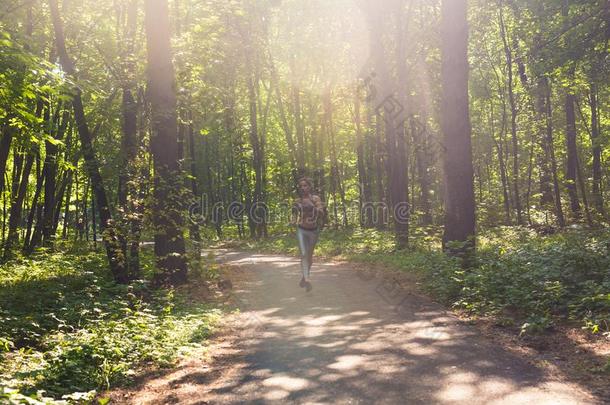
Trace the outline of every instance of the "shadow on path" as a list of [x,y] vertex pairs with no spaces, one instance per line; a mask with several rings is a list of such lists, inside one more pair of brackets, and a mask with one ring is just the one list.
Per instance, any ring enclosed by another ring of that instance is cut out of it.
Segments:
[[149,403],[386,403],[390,404],[447,403],[488,404],[562,404],[595,403],[579,386],[547,380],[542,371],[480,337],[474,329],[462,324],[440,306],[426,299],[401,290],[388,281],[361,277],[346,264],[314,263],[312,270],[313,291],[307,293],[299,287],[299,263],[296,258],[221,250],[216,252],[218,260],[232,267],[229,276],[239,274],[233,281],[235,297],[242,311],[232,322],[237,339],[226,342],[222,350],[217,351],[210,367],[186,369],[168,383],[173,390]]

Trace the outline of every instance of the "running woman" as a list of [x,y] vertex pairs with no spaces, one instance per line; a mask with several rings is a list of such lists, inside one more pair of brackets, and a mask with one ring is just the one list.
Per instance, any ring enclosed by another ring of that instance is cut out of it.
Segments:
[[292,207],[292,217],[291,224],[297,225],[297,238],[301,255],[301,262],[302,276],[299,286],[306,288],[307,292],[311,291],[312,287],[310,280],[310,269],[312,264],[313,252],[318,239],[319,231],[318,224],[322,218],[324,211],[323,203],[319,196],[312,194],[313,188],[313,183],[311,179],[307,177],[302,177],[297,181],[298,192],[300,197],[295,201]]

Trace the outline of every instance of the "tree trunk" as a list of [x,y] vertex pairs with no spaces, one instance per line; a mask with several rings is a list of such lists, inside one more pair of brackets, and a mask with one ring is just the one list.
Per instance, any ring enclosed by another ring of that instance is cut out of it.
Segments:
[[25,241],[28,243],[26,249],[26,253],[29,254],[33,252],[36,247],[40,246],[42,241],[43,213],[43,203],[40,202],[40,193],[44,184],[45,178],[41,176],[40,180],[36,183],[41,185],[41,190],[38,190],[38,197],[36,194],[37,203],[32,205],[32,213],[31,211],[32,218],[36,218],[35,219],[34,229],[31,235],[31,239]]
[[509,98],[509,103],[511,111],[511,133],[513,160],[513,199],[517,215],[517,225],[523,225],[521,201],[519,191],[519,148],[517,134],[517,109],[514,91],[513,81],[513,60],[512,51],[509,45],[505,26],[501,3],[499,11],[500,28],[505,54],[507,69],[507,86]]
[[591,128],[590,135],[592,147],[592,194],[593,204],[598,213],[603,217],[605,216],[604,204],[602,190],[601,148],[601,140],[599,135],[600,131],[599,130],[600,126],[598,117],[597,86],[596,84],[590,84],[590,99],[591,121]]
[[388,108],[392,108],[391,114],[395,147],[389,156],[393,161],[393,177],[389,180],[392,193],[392,215],[394,221],[397,245],[399,249],[407,248],[409,244],[409,224],[411,209],[409,201],[409,154],[407,149],[406,122],[408,103],[407,74],[406,35],[405,27],[408,20],[404,15],[404,4],[401,0],[395,3],[397,7],[395,12],[396,24],[395,32],[396,56],[396,88],[398,92],[397,105],[393,106],[386,102],[384,114],[388,114]]
[[406,162],[407,158],[402,147],[400,137],[404,137],[404,121],[400,119],[400,125],[394,117],[392,108],[387,103],[384,107],[384,115],[386,147],[386,153],[388,157],[386,164],[388,181],[389,208],[391,217],[393,221],[396,241],[398,250],[408,247],[408,194],[407,183],[408,175]]
[[[45,186],[43,216],[43,233],[42,231],[43,245],[46,247],[52,247],[54,236],[54,226],[56,199],[56,185],[58,166],[58,145],[47,140],[45,143],[46,154],[43,169],[43,176],[45,176]],[[62,140],[70,119],[69,113],[65,111],[60,115],[61,105],[58,105],[56,113],[50,128],[56,128],[52,137],[59,141]]]
[[577,147],[576,138],[577,136],[575,118],[575,97],[571,90],[568,89],[565,96],[566,128],[566,149],[567,153],[566,174],[566,186],[570,200],[570,208],[575,218],[581,218],[580,206],[577,189]]
[[12,194],[12,199],[10,211],[9,227],[4,249],[4,258],[7,259],[11,257],[13,247],[18,240],[18,227],[21,220],[24,199],[26,194],[29,177],[34,160],[34,155],[30,152],[26,157],[25,164],[21,174],[21,178],[17,192]]
[[331,171],[331,182],[333,190],[333,198],[335,214],[335,220],[338,221],[336,194],[338,191],[341,205],[342,223],[344,227],[348,227],[348,221],[346,208],[345,193],[343,188],[337,155],[333,122],[333,110],[330,87],[324,93],[325,124],[328,139],[330,143]]
[[250,140],[253,152],[253,167],[255,174],[254,192],[252,196],[251,205],[248,211],[253,228],[255,238],[259,238],[263,236],[262,231],[264,224],[264,218],[260,205],[265,203],[262,199],[263,195],[264,159],[264,154],[261,141],[259,137],[257,114],[256,92],[258,85],[258,77],[249,77],[248,82],[249,111],[250,123],[250,128],[249,132]]
[[528,225],[532,226],[530,207],[530,200],[532,184],[533,169],[534,155],[534,151],[535,139],[531,139],[530,143],[529,154],[529,159],[527,173],[527,188],[525,200]]
[[577,177],[582,197],[584,207],[585,211],[585,217],[588,225],[593,227],[593,222],[591,216],[587,197],[586,184],[579,161],[577,153],[576,165],[577,167]]
[[7,118],[5,125],[2,137],[0,140],[0,193],[4,192],[5,182],[6,164],[7,162],[14,133],[15,133],[16,129],[10,125],[9,121]]
[[292,135],[292,131],[287,119],[281,92],[280,82],[278,76],[272,56],[270,54],[270,71],[271,77],[276,94],[277,105],[280,118],[280,123],[285,135],[286,143],[288,147],[289,157],[293,179],[296,185],[298,179],[297,154],[295,143]]
[[[315,167],[314,172],[314,185],[322,201],[326,201],[326,194],[325,171],[324,172],[325,164],[325,144],[324,142],[325,138],[322,130],[318,130],[316,134],[315,128],[317,124],[312,120],[312,126],[314,126],[314,132],[317,136],[316,135],[317,149],[317,155]],[[327,222],[327,211],[325,211],[324,216],[324,221]],[[316,108],[312,105],[311,112],[312,110],[312,115]]]
[[88,202],[90,185],[90,181],[87,177],[84,190],[83,197],[83,223],[84,227],[85,241],[89,242],[89,221],[88,206]]
[[23,246],[23,250],[26,254],[30,252],[30,245],[32,233],[32,229],[34,222],[38,206],[38,202],[39,198],[42,188],[44,182],[40,167],[41,166],[39,152],[37,147],[31,152],[35,153],[36,167],[36,185],[35,189],[27,219],[26,226],[26,231],[24,237]]
[[68,175],[69,175],[68,183],[67,187],[64,207],[65,207],[62,233],[62,239],[65,240],[68,238],[68,229],[70,225],[71,215],[70,209],[73,180],[74,174],[71,170]]
[[431,184],[430,177],[428,172],[429,168],[427,135],[427,128],[424,121],[422,128],[418,128],[414,120],[411,120],[411,128],[415,150],[416,169],[420,187],[420,191],[419,206],[422,211],[421,225],[432,225],[432,217],[430,197]]
[[53,212],[52,226],[51,235],[56,235],[57,230],[59,222],[59,218],[61,213],[61,209],[63,204],[64,198],[63,198],[69,183],[70,179],[70,173],[64,173],[61,180],[60,184],[56,192],[55,199],[55,206]]
[[[195,150],[195,144],[194,127],[192,114],[192,110],[189,110],[188,136],[190,177],[191,175],[190,184],[191,191],[195,201],[198,201],[199,195],[197,170]],[[191,221],[189,229],[189,233],[191,240],[199,242],[201,238],[199,230],[199,224],[195,221]]]
[[551,88],[548,82],[548,79],[544,78],[543,84],[546,90],[545,94],[546,108],[546,143],[551,163],[551,173],[553,180],[555,207],[556,214],[559,226],[563,228],[565,225],[565,219],[562,207],[558,174],[557,162],[554,151],[553,130],[552,116],[551,93]]
[[[22,148],[15,148],[13,152],[13,165],[10,198],[6,198],[6,195],[3,201],[9,200],[11,203],[10,209],[12,213],[18,192],[24,160]],[[6,237],[6,224],[3,224],[3,242],[5,246],[8,245],[8,237]],[[5,211],[3,221],[5,222],[8,217]],[[11,226],[9,218],[9,233]]]
[[502,126],[499,141],[495,136],[494,113],[494,104],[490,94],[490,113],[489,118],[491,134],[491,137],[497,150],[500,176],[501,180],[504,212],[505,216],[505,224],[510,226],[511,220],[509,189],[503,149],[502,135],[505,129],[505,107],[503,110],[503,124]]
[[174,73],[170,43],[170,30],[167,0],[145,1],[145,15],[148,63],[148,88],[151,107],[151,135],[150,144],[154,165],[154,187],[153,220],[155,228],[155,251],[157,266],[164,272],[163,277],[172,284],[186,283],[187,273],[187,265],[185,253],[185,245],[182,228],[181,197],[180,188],[182,184],[179,157],[180,153],[177,137],[177,108]]
[[[296,148],[297,172],[298,178],[306,174],[305,159],[304,129],[303,118],[300,96],[300,91],[296,79],[293,79],[292,86],[292,92],[295,123],[297,144]],[[294,78],[296,76],[294,62],[294,60],[291,60],[291,70]]]
[[[450,253],[462,254],[475,246],[475,208],[471,140],[471,131],[468,98],[468,72],[467,49],[468,41],[467,0],[443,0],[441,8],[441,55],[442,60],[441,71],[442,92],[441,113],[441,124],[445,149],[444,153],[445,203],[445,227],[443,237],[443,248]],[[451,242],[460,242],[462,246],[451,246]]]
[[372,192],[369,180],[365,158],[365,139],[362,128],[361,107],[360,95],[357,87],[355,94],[354,103],[354,118],[356,129],[356,144],[358,179],[359,183],[358,189],[359,191],[359,219],[361,228],[370,228],[372,225],[372,213],[370,205],[372,201]]
[[[105,234],[104,240],[110,269],[117,282],[127,282],[128,278],[125,263],[121,256],[121,247],[117,240],[116,231],[112,222],[111,212],[104,185],[99,168],[99,164],[93,148],[92,141],[83,107],[80,88],[74,85],[72,101],[75,119],[77,126],[87,173],[91,179],[93,191],[97,202],[102,230]],[[49,0],[49,4],[55,33],[56,47],[64,71],[71,77],[75,78],[75,71],[73,63],[69,57],[66,48],[62,22],[60,17],[57,0]]]
[[545,105],[546,101],[545,94],[545,78],[540,78],[537,83],[536,88],[536,117],[538,117],[539,124],[536,126],[540,129],[539,143],[542,153],[539,154],[538,161],[540,176],[539,180],[540,184],[540,203],[541,207],[545,208],[554,203],[552,184],[552,178],[550,166],[550,152],[546,137],[546,133],[547,127],[545,122],[546,116]]
[[[370,44],[372,51],[371,59],[378,79],[373,85],[372,103],[378,112],[383,112],[385,151],[386,156],[385,167],[387,175],[387,194],[389,205],[389,213],[393,223],[397,249],[407,248],[408,242],[408,168],[404,144],[404,108],[405,100],[402,94],[399,102],[394,95],[395,87],[399,86],[399,92],[404,91],[401,81],[405,79],[403,62],[404,40],[401,26],[393,34],[393,43],[397,44],[396,53],[398,77],[398,84],[392,77],[386,61],[390,53],[384,47],[384,39],[386,26],[384,13],[375,7],[369,7],[369,21],[371,29]],[[397,18],[397,24],[401,25],[401,18]],[[380,126],[379,119],[376,125]]]
[[118,188],[117,194],[121,231],[119,235],[119,241],[122,250],[125,254],[128,274],[130,279],[137,279],[140,273],[139,264],[139,239],[140,217],[136,212],[140,204],[134,180],[138,169],[136,163],[138,148],[138,104],[133,94],[136,88],[134,55],[135,39],[137,24],[138,1],[132,0],[127,5],[127,18],[125,28],[125,53],[124,57],[125,71],[125,80],[122,90],[122,131]]
[[95,201],[95,197],[94,193],[92,193],[91,198],[91,214],[92,234],[92,238],[95,251],[96,249],[97,251],[97,221],[96,214]]
[[382,230],[386,229],[387,221],[387,213],[388,199],[386,193],[386,188],[384,184],[383,173],[382,169],[385,164],[384,159],[383,147],[381,142],[382,128],[382,120],[381,115],[377,110],[375,121],[375,168],[376,180],[377,198],[379,203],[375,207],[376,225],[377,229]]

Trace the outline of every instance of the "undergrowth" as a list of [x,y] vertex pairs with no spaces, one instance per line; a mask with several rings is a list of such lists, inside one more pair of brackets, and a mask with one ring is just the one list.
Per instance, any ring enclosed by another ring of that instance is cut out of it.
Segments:
[[[183,290],[151,288],[145,278],[127,285],[117,285],[111,280],[104,254],[77,250],[41,253],[29,258],[22,258],[0,266],[0,391],[0,403],[60,403],[87,402],[100,390],[129,383],[141,367],[167,367],[173,364],[181,353],[200,347],[221,317],[220,309],[190,298]],[[152,271],[151,253],[143,251],[144,270],[149,276]]]

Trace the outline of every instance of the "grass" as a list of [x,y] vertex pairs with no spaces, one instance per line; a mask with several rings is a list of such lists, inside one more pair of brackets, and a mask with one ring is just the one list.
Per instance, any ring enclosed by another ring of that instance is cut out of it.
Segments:
[[[202,345],[222,316],[222,309],[193,298],[184,290],[150,288],[146,278],[127,285],[116,285],[108,274],[104,254],[78,249],[41,253],[26,259],[22,258],[0,266],[0,394],[0,402],[27,403],[53,403],[61,398],[68,402],[82,402],[92,398],[98,390],[128,384],[141,367],[168,367],[175,363],[180,355]],[[151,253],[144,251],[144,271],[148,277],[152,272]]]

